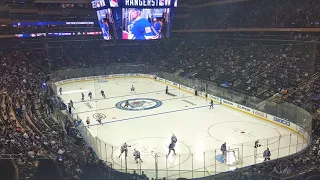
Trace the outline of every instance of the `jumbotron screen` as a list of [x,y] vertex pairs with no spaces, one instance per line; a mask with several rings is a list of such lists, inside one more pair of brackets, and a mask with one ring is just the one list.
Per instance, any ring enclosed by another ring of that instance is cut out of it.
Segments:
[[177,5],[177,0],[92,0],[92,6],[97,12],[98,21],[100,25],[103,37],[106,40],[116,39],[133,40],[152,40],[157,39],[166,38],[170,37],[172,24],[173,20],[174,10]]

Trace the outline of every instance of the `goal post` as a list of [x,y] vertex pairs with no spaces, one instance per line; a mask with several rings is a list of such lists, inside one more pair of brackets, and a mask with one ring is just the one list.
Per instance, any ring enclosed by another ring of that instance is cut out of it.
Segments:
[[240,149],[238,148],[229,148],[226,152],[225,162],[226,164],[231,166],[234,165],[240,164],[242,161],[240,155]]

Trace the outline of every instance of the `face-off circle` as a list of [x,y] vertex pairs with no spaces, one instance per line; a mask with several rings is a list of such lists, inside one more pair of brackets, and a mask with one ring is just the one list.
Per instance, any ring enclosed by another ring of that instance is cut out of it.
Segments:
[[148,110],[160,107],[162,104],[162,102],[158,100],[149,98],[138,98],[134,99],[129,99],[118,102],[115,106],[119,109],[124,110],[133,111],[137,111]]
[[[173,168],[177,168],[179,165],[183,167],[188,164],[191,160],[191,150],[189,146],[183,141],[178,141],[175,148],[177,154],[173,156],[173,152],[168,156],[167,156],[169,148],[168,147],[171,141],[171,139],[167,137],[145,137],[124,141],[129,145],[128,152],[127,162],[129,167],[136,167],[136,163],[133,158],[132,154],[135,149],[139,151],[144,164],[153,164],[155,160],[157,154],[158,168],[163,169],[167,168],[169,169]],[[114,163],[115,167],[121,167],[121,163],[124,163],[124,154],[119,158],[121,146],[123,144],[119,144],[112,149],[112,153],[111,158]],[[165,165],[167,161],[167,166]]]
[[[238,145],[243,143],[244,146],[248,146],[253,147],[256,140],[260,140],[260,145],[269,145],[274,144],[278,142],[281,135],[277,129],[262,123],[249,122],[239,121],[230,121],[226,122],[222,122],[211,125],[207,130],[210,137],[221,143],[225,142],[230,145]],[[268,135],[269,138],[265,138],[265,135]]]
[[101,120],[106,119],[106,115],[102,113],[95,113],[94,115],[93,113],[93,118],[96,119],[100,119]]

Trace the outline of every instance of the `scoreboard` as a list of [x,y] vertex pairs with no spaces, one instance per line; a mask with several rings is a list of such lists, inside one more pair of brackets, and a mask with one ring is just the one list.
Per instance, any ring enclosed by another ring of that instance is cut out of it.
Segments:
[[100,25],[103,37],[106,40],[116,39],[133,40],[150,40],[157,39],[166,38],[170,37],[172,24],[173,20],[174,10],[177,6],[177,0],[92,0],[92,8],[96,9],[99,25]]

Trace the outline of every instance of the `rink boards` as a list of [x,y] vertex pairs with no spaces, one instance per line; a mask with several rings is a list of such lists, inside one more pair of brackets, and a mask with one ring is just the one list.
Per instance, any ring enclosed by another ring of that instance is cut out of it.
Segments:
[[[210,94],[206,94],[203,92],[198,92],[198,96],[209,100],[213,99],[212,100],[217,103],[226,106],[253,116],[281,126],[290,130],[296,133],[309,143],[310,140],[310,135],[301,127],[293,123],[288,120],[284,119],[253,109],[219,97]],[[195,94],[195,89],[174,82],[158,77],[154,75],[146,74],[113,74],[111,75],[95,76],[76,78],[69,79],[58,81],[54,83],[57,87],[72,83],[86,82],[87,81],[104,80],[118,78],[141,78],[156,79],[157,82],[160,82],[188,93]]]

